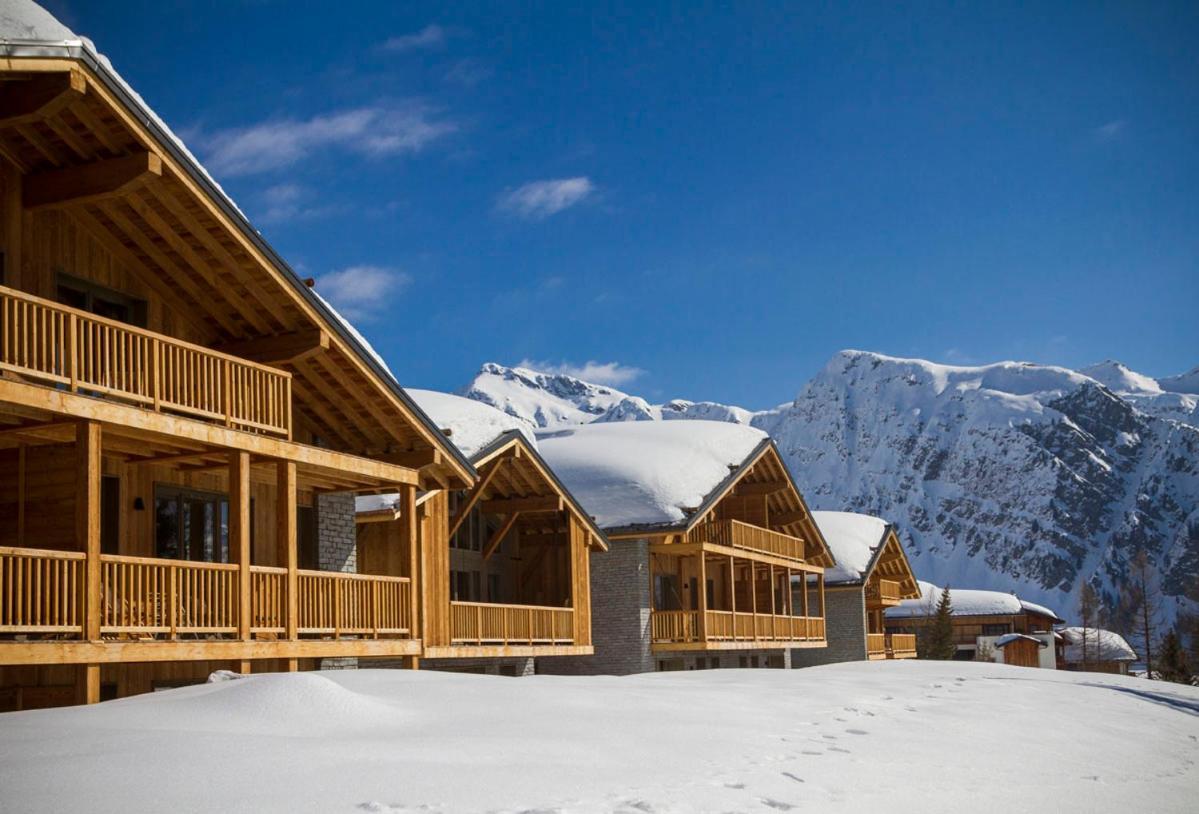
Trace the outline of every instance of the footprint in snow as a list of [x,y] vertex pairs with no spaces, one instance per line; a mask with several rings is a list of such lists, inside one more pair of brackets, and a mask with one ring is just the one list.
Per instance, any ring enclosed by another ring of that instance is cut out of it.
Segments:
[[727,782],[723,784],[725,788],[733,789],[737,790],[741,790],[746,788],[746,784],[738,782],[734,783],[730,782]]
[[821,756],[823,753],[819,751],[811,750],[803,750],[800,754],[811,756]]
[[786,777],[796,782],[801,783],[806,782],[801,778],[789,772],[785,771],[781,772],[782,776]]
[[833,752],[837,752],[847,754],[851,754],[850,750],[834,746],[835,747],[830,747],[829,751]]
[[825,734],[821,736],[823,739],[830,740],[838,740],[837,736]]
[[865,735],[869,734],[867,731],[858,729],[848,729],[844,731],[848,734],[859,735]]
[[759,798],[760,802],[773,809],[784,811],[794,810],[795,806],[784,802],[767,798]]

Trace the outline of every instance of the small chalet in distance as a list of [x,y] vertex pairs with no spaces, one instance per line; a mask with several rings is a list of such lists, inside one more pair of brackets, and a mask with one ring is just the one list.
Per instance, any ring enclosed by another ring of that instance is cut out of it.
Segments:
[[555,672],[621,674],[661,670],[748,666],[787,666],[792,649],[825,646],[824,573],[834,560],[773,442],[763,432],[739,424],[704,421],[639,421],[590,424],[538,434],[541,453],[609,537],[610,552],[591,558],[591,587],[595,654],[592,658],[556,660],[546,668]]
[[[425,668],[519,675],[534,673],[534,658],[591,655],[589,553],[607,551],[607,539],[539,455],[535,438],[524,423],[490,406],[455,395],[412,389],[406,391],[477,469],[479,480],[471,489],[428,489],[415,498],[417,536],[422,554],[421,580],[426,604],[421,635]],[[405,514],[396,493],[357,498],[358,562],[373,573],[392,573],[392,560],[403,560]]]
[[853,512],[813,511],[813,516],[837,562],[825,572],[828,648],[799,650],[792,653],[793,667],[857,660],[916,658],[915,636],[910,633],[885,633],[883,611],[905,600],[920,597],[920,591],[909,561],[894,526],[877,517]]
[[1065,627],[1058,630],[1062,646],[1059,651],[1058,668],[1063,669],[1127,675],[1131,665],[1138,660],[1138,655],[1123,637],[1112,631],[1099,628],[1086,628],[1078,627]]
[[[953,623],[958,660],[975,660],[980,652],[990,652],[993,660],[1052,669],[1057,666],[1058,641],[1053,626],[1064,622],[1049,608],[1017,598],[1014,594],[985,590],[950,588]],[[889,634],[914,634],[933,617],[943,589],[922,580],[919,584],[921,591],[920,598],[904,600],[884,612],[885,627]],[[1011,634],[1036,639],[1040,642],[1034,664],[1031,658],[1032,651]]]

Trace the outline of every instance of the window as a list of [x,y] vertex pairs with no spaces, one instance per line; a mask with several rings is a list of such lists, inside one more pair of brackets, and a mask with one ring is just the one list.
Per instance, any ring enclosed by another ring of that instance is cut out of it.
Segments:
[[98,284],[60,272],[56,275],[57,297],[58,301],[68,306],[93,313],[99,316],[141,327],[146,326],[146,302]]
[[496,603],[502,602],[501,589],[501,576],[498,574],[488,574],[487,580],[488,590],[487,596],[489,602]]
[[297,511],[297,550],[298,568],[306,570],[319,570],[319,553],[317,523],[315,507],[298,506]]
[[115,476],[101,476],[101,511],[100,515],[101,523],[101,552],[105,554],[119,554],[120,510],[120,479]]
[[451,601],[475,602],[481,601],[480,588],[480,571],[467,571],[451,570],[450,575]]
[[681,610],[683,605],[679,590],[678,576],[671,574],[655,574],[654,579],[654,609],[666,611],[675,610]]
[[[155,521],[156,555],[161,558],[208,562],[229,563],[229,508],[227,495],[160,484],[155,486]],[[251,536],[253,527],[253,506],[251,502]]]
[[999,624],[982,624],[982,636],[1000,636],[1005,635],[1011,632],[1011,623],[1003,623]]

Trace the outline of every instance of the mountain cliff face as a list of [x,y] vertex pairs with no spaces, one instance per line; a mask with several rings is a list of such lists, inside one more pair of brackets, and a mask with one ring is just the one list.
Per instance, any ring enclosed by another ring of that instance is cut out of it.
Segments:
[[464,392],[543,429],[594,421],[700,419],[748,423],[767,431],[776,441],[813,509],[852,510],[880,515],[899,525],[920,578],[940,584],[1017,591],[1023,598],[1047,604],[1069,619],[1075,616],[1080,585],[1089,579],[1114,607],[1135,552],[1144,547],[1152,561],[1172,618],[1180,609],[1196,607],[1199,578],[1199,392],[1199,370],[1157,381],[1109,361],[1083,371],[1021,363],[955,367],[847,350],[836,355],[788,405],[756,413],[732,406],[676,400],[658,406],[619,391],[570,378],[488,364]]

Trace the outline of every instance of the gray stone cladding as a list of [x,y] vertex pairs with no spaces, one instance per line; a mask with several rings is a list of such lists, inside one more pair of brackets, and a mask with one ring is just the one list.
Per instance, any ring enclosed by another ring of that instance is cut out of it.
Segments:
[[826,588],[826,604],[825,613],[827,648],[799,648],[791,650],[791,658],[793,667],[803,667],[866,659],[866,642],[867,620],[863,586],[855,586],[843,588]]
[[[319,570],[347,573],[357,573],[356,525],[355,520],[355,499],[353,493],[328,493],[317,495],[316,502]],[[328,658],[320,660],[320,669],[354,669],[358,666],[357,658]]]
[[650,651],[650,601],[648,540],[612,541],[609,552],[592,552],[590,562],[591,583],[590,590],[594,655],[546,658],[538,662],[538,671],[548,674],[581,675],[597,674],[620,675],[654,671],[656,662]]

